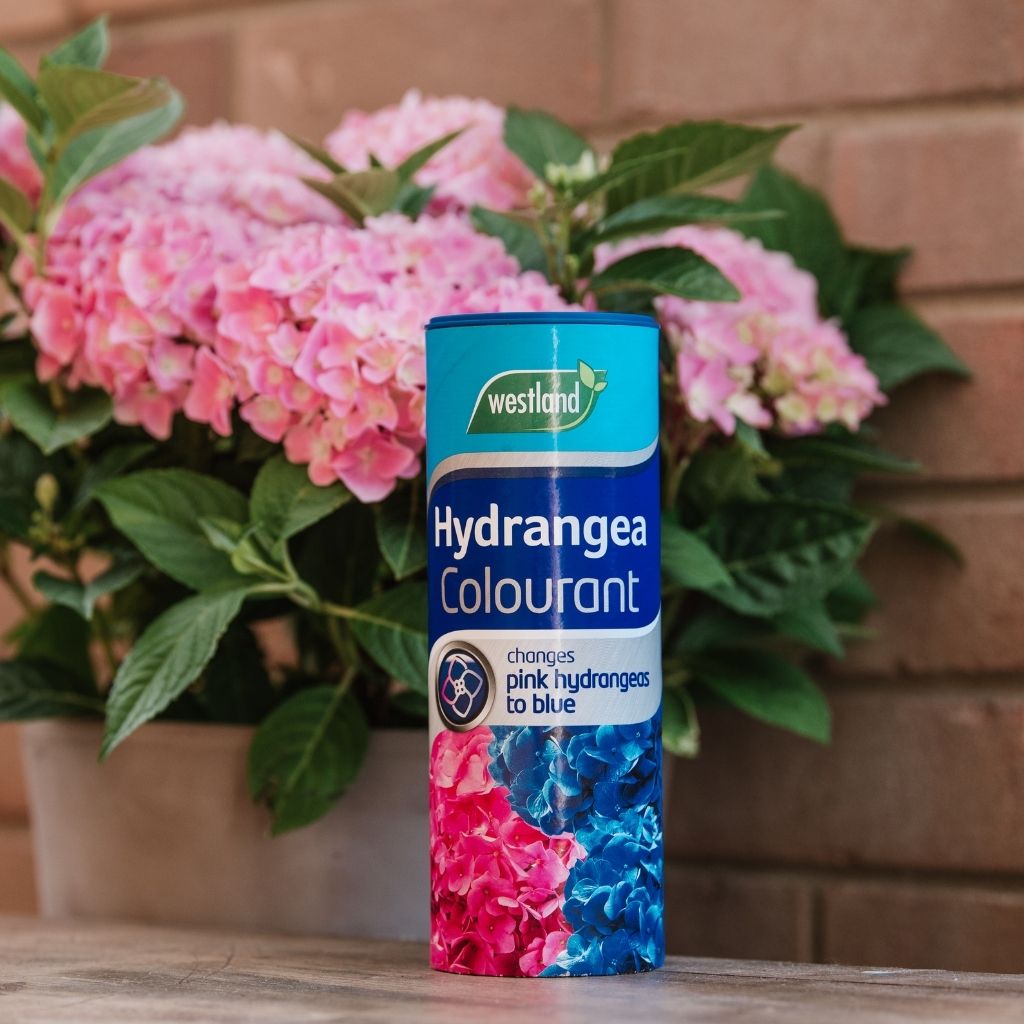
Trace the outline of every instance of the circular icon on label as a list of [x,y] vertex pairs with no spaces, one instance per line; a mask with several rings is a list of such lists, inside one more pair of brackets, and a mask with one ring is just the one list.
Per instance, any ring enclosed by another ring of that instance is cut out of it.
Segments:
[[486,716],[493,700],[492,674],[486,660],[481,653],[469,645],[458,643],[445,648],[439,659],[436,675],[436,699],[439,712],[446,725],[456,731],[467,731],[481,723]]

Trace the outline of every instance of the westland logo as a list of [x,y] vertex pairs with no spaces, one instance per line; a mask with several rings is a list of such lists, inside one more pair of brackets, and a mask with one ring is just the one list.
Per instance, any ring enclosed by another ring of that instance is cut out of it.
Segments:
[[487,382],[479,394],[466,433],[560,432],[573,429],[586,421],[593,412],[600,394],[607,388],[606,371],[597,370],[579,359],[576,370],[514,370],[501,373]]

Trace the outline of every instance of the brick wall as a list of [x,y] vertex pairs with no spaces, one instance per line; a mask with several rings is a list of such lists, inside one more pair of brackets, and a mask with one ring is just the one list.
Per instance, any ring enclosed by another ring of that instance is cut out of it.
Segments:
[[[886,601],[875,622],[879,635],[832,672],[837,739],[827,751],[723,713],[706,718],[704,758],[677,768],[670,837],[670,946],[677,952],[1024,971],[1024,419],[1018,410],[1024,359],[1024,8],[1018,0],[736,0],[718,4],[686,0],[302,0],[256,3],[167,0],[0,0],[0,36],[24,57],[93,12],[114,13],[115,69],[170,75],[186,93],[194,123],[223,115],[319,137],[351,105],[374,106],[393,100],[408,86],[546,106],[607,142],[630,129],[693,115],[804,121],[807,129],[783,146],[782,161],[831,194],[849,234],[861,243],[918,247],[907,279],[914,301],[977,371],[973,386],[933,380],[912,388],[881,418],[890,446],[929,465],[921,479],[872,494],[935,521],[961,545],[968,559],[964,570],[890,539],[876,544],[869,568]],[[0,907],[28,906],[24,810],[10,732],[0,733]]]

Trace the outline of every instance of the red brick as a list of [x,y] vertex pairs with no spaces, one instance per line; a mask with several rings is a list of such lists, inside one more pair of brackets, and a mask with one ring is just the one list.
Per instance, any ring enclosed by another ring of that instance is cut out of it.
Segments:
[[835,717],[834,742],[827,748],[760,724],[725,709],[703,711],[704,750],[695,762],[680,764],[674,782],[667,846],[670,855],[692,860],[766,864],[853,866],[1019,873],[1024,862],[1024,692],[965,693],[846,689],[832,694]]
[[681,955],[798,961],[811,960],[811,894],[808,885],[785,878],[781,880],[772,874],[693,867],[669,863],[666,867],[666,940],[668,953]]
[[271,8],[250,12],[241,28],[241,64],[237,91],[241,119],[318,138],[335,126],[346,108],[372,109],[397,100],[407,88],[418,87],[429,93],[460,93],[529,106],[542,106],[576,123],[592,122],[600,111],[600,27],[595,0],[393,0],[354,0],[347,2]]
[[1024,970],[1024,892],[979,888],[967,888],[922,884],[911,885],[863,882],[843,882],[826,886],[823,895],[823,956],[827,961],[895,967],[1018,973]]
[[617,115],[698,116],[759,113],[1001,90],[1024,84],[1024,52],[1021,48],[1024,8],[1014,0],[930,0],[911,4],[903,0],[875,0],[869,5],[840,0],[732,0],[728,3],[708,3],[697,0],[616,0],[612,9],[612,95]]
[[935,376],[920,380],[899,391],[890,406],[879,413],[874,421],[881,428],[883,444],[922,463],[927,480],[1005,480],[1024,477],[1024,418],[1020,414],[1020,383],[1024,378],[1024,308],[993,308],[953,310],[929,317],[931,323],[970,366],[974,376],[970,384],[947,376]]
[[62,0],[0,0],[0,45],[6,46],[10,42],[27,37],[61,32],[67,28],[69,23],[67,4]]
[[202,30],[176,31],[161,25],[113,31],[110,70],[141,77],[164,76],[181,91],[187,104],[184,121],[190,124],[205,124],[231,115],[231,94],[233,67],[233,51],[227,34],[219,31]]
[[[918,500],[902,499],[900,510],[939,529],[961,549],[965,564],[959,567],[945,556],[902,531],[884,530],[872,541],[864,566],[880,597],[882,606],[872,614],[867,624],[876,630],[875,638],[852,645],[847,661],[837,669],[846,673],[919,674],[1008,672],[1024,668],[1024,545],[1024,500],[1012,497],[937,502],[926,490]],[[871,500],[884,502],[884,497],[872,495]]]
[[1024,112],[1010,111],[868,123],[837,132],[832,151],[832,196],[847,233],[859,243],[882,246],[912,245],[916,250],[904,283],[912,289],[1012,284],[1024,278]]
[[27,820],[27,806],[19,743],[18,729],[16,725],[5,723],[0,726],[0,823]]
[[37,909],[34,868],[30,832],[26,826],[0,826],[0,913],[35,913]]

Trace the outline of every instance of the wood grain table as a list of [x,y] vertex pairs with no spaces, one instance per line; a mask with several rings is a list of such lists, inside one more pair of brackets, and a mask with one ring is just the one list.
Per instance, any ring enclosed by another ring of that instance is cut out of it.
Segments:
[[467,978],[439,974],[426,968],[426,948],[419,944],[242,934],[118,924],[58,923],[0,917],[0,1020],[1,1024],[164,1022],[319,1024],[406,1021],[416,1024],[537,1024],[680,1021],[689,1024],[797,1024],[939,1022],[1024,1022],[1024,976],[849,968],[672,957],[664,969],[649,975],[612,978],[532,980]]

